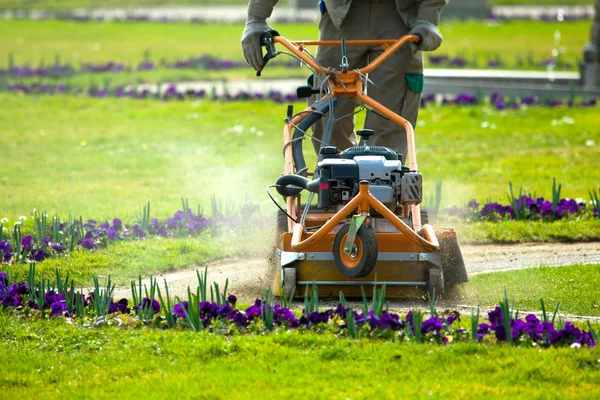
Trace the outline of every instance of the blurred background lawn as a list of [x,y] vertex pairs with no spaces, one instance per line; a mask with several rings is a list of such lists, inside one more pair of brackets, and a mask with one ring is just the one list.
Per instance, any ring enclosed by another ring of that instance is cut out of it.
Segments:
[[[243,26],[239,24],[205,24],[133,22],[123,23],[116,22],[88,23],[61,21],[16,21],[4,20],[0,25],[0,68],[7,68],[10,54],[15,64],[37,65],[43,61],[46,65],[53,63],[58,56],[60,61],[74,63],[115,61],[136,65],[147,56],[156,61],[164,58],[169,61],[206,54],[234,60],[243,60],[239,43]],[[558,22],[524,21],[498,22],[476,21],[450,21],[440,25],[445,39],[441,48],[432,54],[460,55],[469,60],[475,59],[486,65],[483,61],[496,56],[513,65],[517,57],[526,58],[530,56],[537,60],[547,59],[553,56],[553,51],[558,50],[562,59],[575,64],[581,57],[582,49],[589,39],[590,21]],[[318,27],[314,23],[294,24],[275,24],[274,27],[283,35],[291,39],[313,39],[318,37]],[[254,76],[251,70],[235,71],[233,77],[240,76],[249,77]],[[291,70],[291,74],[298,76],[299,70]],[[270,70],[267,76],[273,76]],[[557,30],[559,37],[556,41]]]
[[[278,177],[282,169],[282,123],[286,106],[266,101],[234,103],[203,101],[163,102],[154,100],[94,99],[69,96],[41,97],[0,95],[0,119],[4,122],[0,150],[0,217],[21,215],[35,208],[67,215],[71,213],[97,219],[133,215],[149,200],[153,205],[153,216],[165,217],[179,208],[181,196],[189,198],[191,204],[203,203],[208,210],[211,195],[243,201],[246,196],[257,203],[270,203],[264,189]],[[444,106],[425,109],[421,112],[417,140],[419,164],[425,179],[425,193],[432,193],[438,180],[444,181],[443,205],[457,204],[464,205],[470,198],[504,200],[508,181],[541,195],[550,196],[552,178],[556,177],[564,186],[563,195],[567,197],[587,197],[588,190],[598,186],[600,171],[597,167],[597,147],[588,144],[600,142],[600,128],[597,109],[577,109],[536,107],[519,111],[498,111],[487,106]],[[308,143],[304,143],[309,165],[314,164],[314,157]]]

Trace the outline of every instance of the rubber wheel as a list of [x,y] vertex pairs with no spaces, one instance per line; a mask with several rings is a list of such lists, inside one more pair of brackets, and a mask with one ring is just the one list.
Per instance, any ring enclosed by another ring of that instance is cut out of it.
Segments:
[[290,299],[292,295],[295,291],[296,285],[296,268],[283,268],[283,295],[285,296],[286,300]]
[[358,231],[355,239],[353,251],[349,254],[344,253],[344,245],[349,232],[350,224],[345,224],[338,232],[335,237],[333,249],[334,260],[339,271],[346,277],[350,278],[365,277],[371,273],[375,266],[378,254],[378,246],[375,233],[372,228],[366,225],[362,225]]
[[444,276],[442,270],[437,268],[433,268],[429,270],[428,291],[430,295],[433,295],[435,291],[435,296],[438,298],[442,296],[444,291],[445,284],[444,283]]

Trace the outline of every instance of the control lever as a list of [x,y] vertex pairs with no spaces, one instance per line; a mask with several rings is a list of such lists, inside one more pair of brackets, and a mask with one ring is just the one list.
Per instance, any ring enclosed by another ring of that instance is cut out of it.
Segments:
[[278,32],[272,29],[265,32],[261,35],[260,41],[261,45],[265,47],[266,52],[263,58],[263,65],[261,71],[256,71],[256,76],[259,77],[261,76],[262,69],[264,69],[267,63],[272,59],[276,57],[277,53],[275,46],[275,43],[273,39],[276,36],[280,36]]

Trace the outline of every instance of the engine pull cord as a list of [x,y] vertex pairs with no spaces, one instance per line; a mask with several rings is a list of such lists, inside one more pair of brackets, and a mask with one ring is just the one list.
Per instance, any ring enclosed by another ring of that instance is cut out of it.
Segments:
[[287,218],[288,218],[296,223],[298,223],[298,221],[288,214],[287,211],[282,208],[272,195],[270,191],[271,188],[280,186],[282,185],[273,184],[268,186],[267,187],[267,193],[271,200],[277,207],[279,210],[285,214]]

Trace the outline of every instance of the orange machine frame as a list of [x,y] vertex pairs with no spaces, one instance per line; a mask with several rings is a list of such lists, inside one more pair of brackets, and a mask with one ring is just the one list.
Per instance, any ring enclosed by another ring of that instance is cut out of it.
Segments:
[[[396,234],[379,233],[378,238],[381,242],[379,251],[408,252],[412,251],[435,252],[439,250],[439,244],[434,231],[430,225],[421,226],[420,205],[412,205],[412,224],[415,230],[410,227],[397,215],[380,202],[370,193],[368,184],[361,184],[359,194],[335,214],[307,215],[307,221],[326,221],[315,233],[305,232],[303,225],[288,219],[288,232],[293,232],[291,236],[282,238],[282,247],[298,253],[310,249],[324,248],[319,243],[341,222],[357,208],[358,214],[367,215],[372,207],[402,233]],[[282,45],[315,71],[328,75],[330,91],[323,99],[338,97],[357,98],[370,109],[375,110],[404,128],[407,136],[409,167],[413,172],[418,170],[413,126],[407,120],[363,93],[362,77],[376,68],[406,43],[420,41],[419,36],[407,35],[395,40],[347,40],[346,45],[382,45],[384,52],[366,66],[358,70],[346,71],[326,70],[304,52],[306,46],[324,46],[341,45],[342,41],[298,41],[292,42],[280,36],[274,36],[273,41]],[[297,125],[311,112],[310,108],[287,121],[284,130],[284,143],[290,143],[292,139],[292,128]],[[300,208],[300,197],[287,196],[285,201],[288,214],[298,220]],[[287,145],[284,152],[285,161],[284,174],[294,174],[292,147]]]

